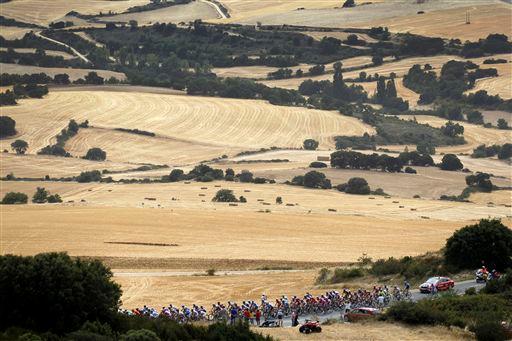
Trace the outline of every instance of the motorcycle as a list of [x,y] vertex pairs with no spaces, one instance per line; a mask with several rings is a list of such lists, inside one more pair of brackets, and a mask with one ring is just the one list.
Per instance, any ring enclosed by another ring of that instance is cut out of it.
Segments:
[[475,274],[477,284],[478,283],[483,283],[487,281],[488,277],[488,273],[481,270],[477,270]]

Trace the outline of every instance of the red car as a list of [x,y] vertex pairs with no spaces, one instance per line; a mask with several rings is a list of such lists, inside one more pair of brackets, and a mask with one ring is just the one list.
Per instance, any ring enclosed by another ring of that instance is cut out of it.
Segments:
[[364,320],[377,317],[380,313],[380,310],[375,308],[370,308],[362,307],[360,308],[352,309],[352,310],[348,312],[345,316],[345,320],[349,322],[354,322],[362,320]]
[[432,277],[427,280],[427,281],[420,285],[419,289],[421,293],[431,293],[432,289],[432,284],[437,290],[438,291],[445,291],[450,289],[454,287],[455,283],[451,278],[445,277],[435,276],[437,277]]

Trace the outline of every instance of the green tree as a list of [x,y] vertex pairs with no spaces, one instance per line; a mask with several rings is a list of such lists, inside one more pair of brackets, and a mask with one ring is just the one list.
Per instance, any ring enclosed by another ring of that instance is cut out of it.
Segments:
[[440,165],[441,170],[454,171],[463,169],[463,165],[462,163],[456,155],[452,154],[447,154],[443,156],[442,161]]
[[112,281],[112,272],[97,260],[71,259],[66,253],[47,253],[26,257],[10,255],[0,256],[0,313],[0,330],[15,326],[41,332],[48,331],[59,333],[75,330],[81,327],[87,320],[91,321],[110,322],[117,312],[121,293],[120,286]]
[[7,205],[18,204],[26,204],[28,201],[28,197],[26,194],[18,192],[7,192],[1,202],[1,204]]
[[332,186],[330,180],[326,178],[325,174],[315,171],[310,171],[304,175],[303,181],[303,185],[306,187],[311,188],[315,188],[330,189]]
[[15,127],[16,123],[11,117],[7,116],[0,116],[0,137],[5,137],[15,135],[16,133]]
[[497,123],[497,127],[500,129],[509,129],[508,123],[505,119],[501,118],[499,119],[498,119]]
[[184,171],[180,169],[173,169],[169,175],[167,180],[171,182],[177,182],[183,179],[184,175]]
[[238,200],[235,195],[234,195],[232,190],[226,189],[222,189],[218,191],[212,200],[214,202],[238,202]]
[[253,173],[252,173],[249,171],[243,170],[239,176],[239,178],[240,182],[247,183],[253,182]]
[[470,123],[482,125],[480,124],[484,124],[484,120],[483,116],[481,112],[476,110],[475,110],[468,112],[466,115],[467,121]]
[[63,202],[59,194],[48,195],[47,202],[50,203],[61,203]]
[[350,194],[354,194],[365,195],[370,194],[370,188],[367,181],[363,178],[358,177],[354,177],[354,178],[349,179],[345,188],[345,192]]
[[89,149],[84,157],[84,159],[95,161],[104,161],[106,158],[106,152],[99,148],[92,148],[90,149]]
[[445,258],[448,263],[463,269],[474,269],[484,264],[490,267],[496,266],[497,269],[502,270],[512,266],[512,231],[507,227],[498,219],[483,219],[477,224],[469,225],[457,231],[447,240],[445,248]]
[[32,201],[34,203],[39,203],[37,204],[46,203],[48,199],[48,191],[45,190],[45,188],[39,187],[37,187],[36,191],[33,196]]
[[18,139],[19,140],[15,140],[12,144],[11,142],[11,148],[18,154],[25,154],[25,153],[28,148],[28,144],[26,141]]
[[510,143],[504,143],[506,144],[502,145],[498,153],[498,159],[504,160],[512,157],[512,144]]
[[356,5],[354,0],[346,0],[343,4],[343,6],[341,7],[346,8],[355,7]]
[[426,141],[419,142],[416,148],[417,152],[423,155],[433,155],[436,153],[435,148],[435,147],[433,144]]
[[313,139],[305,139],[303,143],[303,148],[306,150],[315,150],[318,148],[319,144],[319,142]]
[[383,57],[380,55],[375,55],[372,57],[372,61],[373,65],[378,66],[383,64]]

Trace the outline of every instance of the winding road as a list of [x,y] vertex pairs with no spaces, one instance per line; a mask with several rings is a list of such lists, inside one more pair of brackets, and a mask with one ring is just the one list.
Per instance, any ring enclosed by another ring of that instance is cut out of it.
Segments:
[[35,32],[35,35],[41,38],[49,41],[66,47],[70,49],[77,57],[81,59],[85,62],[89,64],[91,64],[93,63],[89,60],[82,54],[72,47],[64,43],[51,38],[45,36],[40,33],[42,32]]
[[215,8],[219,15],[221,19],[227,19],[228,17],[226,15],[217,4],[211,1],[205,0],[199,0],[199,1],[209,5]]

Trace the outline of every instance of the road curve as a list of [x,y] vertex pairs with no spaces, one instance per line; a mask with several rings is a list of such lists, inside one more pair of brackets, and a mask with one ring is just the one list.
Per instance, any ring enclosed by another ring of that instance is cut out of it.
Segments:
[[64,43],[51,38],[45,36],[40,33],[42,32],[35,32],[35,35],[41,38],[52,42],[66,47],[70,49],[77,57],[81,59],[85,62],[89,64],[91,64],[93,63],[89,60],[82,54],[72,47]]
[[219,15],[221,19],[227,19],[227,16],[225,14],[217,4],[213,2],[206,0],[199,0],[199,1],[209,5],[215,8]]

